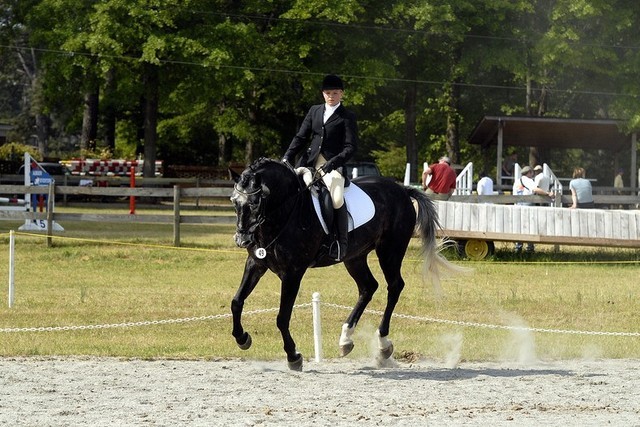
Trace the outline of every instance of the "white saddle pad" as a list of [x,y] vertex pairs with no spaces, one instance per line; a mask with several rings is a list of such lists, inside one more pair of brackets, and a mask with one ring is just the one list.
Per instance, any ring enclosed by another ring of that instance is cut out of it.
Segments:
[[[349,232],[366,223],[373,218],[375,211],[375,207],[370,197],[360,188],[355,184],[352,181],[349,186],[345,188],[344,195],[345,203],[350,214],[349,223]],[[318,217],[326,234],[330,233],[322,215],[319,200],[316,191],[311,191],[314,208]]]

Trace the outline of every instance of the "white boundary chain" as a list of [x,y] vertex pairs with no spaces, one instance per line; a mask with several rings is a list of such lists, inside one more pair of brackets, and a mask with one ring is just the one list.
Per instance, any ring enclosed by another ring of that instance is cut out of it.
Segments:
[[[424,322],[439,323],[447,324],[470,327],[494,329],[499,329],[536,332],[557,333],[585,335],[621,336],[640,337],[640,332],[623,332],[589,331],[564,330],[560,329],[533,328],[529,327],[502,325],[496,325],[473,322],[469,322],[441,319],[393,313],[392,317],[407,319]],[[353,308],[345,306],[329,303],[323,303],[323,305],[330,306],[336,308],[346,309],[350,310]],[[366,313],[373,314],[383,315],[383,311],[371,310],[365,310]]]
[[[640,332],[617,332],[595,331],[584,331],[526,327],[520,326],[496,325],[474,322],[440,319],[419,316],[393,313],[393,317],[423,322],[437,323],[468,327],[509,330],[551,333],[581,335],[610,336],[633,337],[640,337]],[[0,333],[33,332],[46,332],[80,330],[104,329],[184,323],[198,321],[214,320],[233,317],[229,314],[223,314],[173,319],[94,325],[36,327],[14,328],[0,328]],[[273,312],[277,312],[280,308],[269,308],[243,312],[244,316]],[[322,303],[324,306],[352,311],[352,307],[330,303]],[[364,310],[368,314],[382,315],[383,311],[373,310]],[[297,304],[293,308],[302,308],[311,307],[312,303]]]
[[[173,319],[119,323],[110,324],[94,325],[61,326],[41,327],[9,328],[0,328],[0,333],[23,332],[50,332],[59,331],[82,330],[104,329],[156,325],[185,323],[197,321],[214,320],[232,317],[232,314],[223,314]],[[245,315],[250,315],[278,311],[278,308],[271,308],[269,309],[262,309],[244,312]],[[297,307],[308,306],[312,306],[308,302]]]

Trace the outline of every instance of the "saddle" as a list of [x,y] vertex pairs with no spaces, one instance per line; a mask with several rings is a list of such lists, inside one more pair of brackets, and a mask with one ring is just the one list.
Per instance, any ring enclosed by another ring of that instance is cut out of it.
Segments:
[[[349,215],[349,232],[366,223],[374,217],[375,213],[375,207],[370,197],[359,187],[355,183],[351,182],[349,186],[344,188],[344,199]],[[334,211],[330,195],[328,189],[320,182],[313,184],[310,192],[316,213],[326,235],[328,235],[333,228],[333,215]]]

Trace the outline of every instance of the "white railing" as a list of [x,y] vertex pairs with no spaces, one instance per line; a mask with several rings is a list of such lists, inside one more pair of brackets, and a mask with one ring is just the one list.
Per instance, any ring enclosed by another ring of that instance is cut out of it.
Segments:
[[465,167],[458,175],[456,179],[456,188],[453,194],[456,195],[471,195],[473,191],[473,163],[469,162]]
[[549,166],[545,162],[543,165],[543,174],[549,179],[550,185],[550,189],[555,195],[554,199],[550,205],[553,206],[561,207],[561,201],[563,193],[563,187],[559,179],[555,175]]

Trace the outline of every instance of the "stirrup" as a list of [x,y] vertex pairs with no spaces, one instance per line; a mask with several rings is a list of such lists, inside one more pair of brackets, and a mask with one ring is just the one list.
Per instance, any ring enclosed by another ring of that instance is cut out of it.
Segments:
[[342,250],[342,246],[338,240],[334,240],[331,244],[329,248],[329,257],[335,261],[339,262],[344,260],[347,251],[346,244]]

